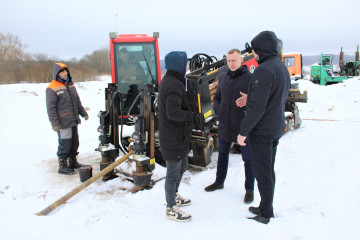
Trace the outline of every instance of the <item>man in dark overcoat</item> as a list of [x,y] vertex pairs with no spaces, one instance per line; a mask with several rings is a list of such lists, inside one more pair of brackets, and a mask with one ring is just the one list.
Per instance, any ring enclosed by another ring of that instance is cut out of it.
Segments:
[[[246,95],[251,75],[246,65],[242,65],[243,59],[241,52],[237,49],[232,49],[227,54],[227,63],[229,70],[220,76],[218,86],[214,98],[214,102],[213,106],[219,121],[218,131],[219,151],[217,167],[216,179],[214,183],[206,187],[204,191],[213,191],[223,188],[227,173],[228,168],[229,156],[231,148],[233,142],[236,142],[237,136],[239,134],[241,122],[245,115],[246,106],[238,107],[236,104],[236,100],[243,95],[243,99]],[[249,145],[244,146],[240,146],[242,157],[245,164],[245,188],[246,192],[244,198],[244,203],[251,203],[254,198],[254,182],[255,180],[252,168],[250,154]]]

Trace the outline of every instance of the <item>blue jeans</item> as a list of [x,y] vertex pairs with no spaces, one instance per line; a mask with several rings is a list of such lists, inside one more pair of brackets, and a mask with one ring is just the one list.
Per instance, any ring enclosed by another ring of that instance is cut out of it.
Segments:
[[[231,148],[232,143],[226,142],[219,138],[218,140],[219,142],[219,151],[217,167],[216,180],[215,182],[218,184],[224,184],[226,177],[228,168],[229,156]],[[252,167],[250,155],[249,143],[248,142],[246,146],[241,146],[241,150],[242,158],[244,162],[245,174],[245,189],[248,190],[254,190],[254,183],[255,179]]]
[[78,126],[75,126],[74,127],[65,129],[61,129],[58,133],[58,148],[57,155],[59,158],[63,158],[67,157],[71,154],[75,154],[76,156],[79,146]]
[[167,205],[167,207],[171,207],[175,205],[176,204],[175,199],[176,192],[178,192],[178,190],[183,174],[187,169],[188,165],[188,159],[186,156],[184,159],[178,160],[166,161],[167,169],[165,183],[165,193]]

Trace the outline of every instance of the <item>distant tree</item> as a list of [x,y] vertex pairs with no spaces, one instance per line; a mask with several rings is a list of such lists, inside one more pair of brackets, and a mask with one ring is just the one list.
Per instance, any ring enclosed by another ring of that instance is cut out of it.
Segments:
[[24,55],[24,50],[26,47],[26,45],[22,43],[20,39],[16,36],[9,33],[5,34],[0,32],[0,70],[1,74],[0,75],[0,83],[12,83],[17,82],[16,74],[21,66],[21,63],[24,59],[25,53]]
[[110,53],[108,48],[102,48],[104,49],[97,50],[92,53],[89,55],[85,55],[79,62],[84,64],[88,67],[94,70],[99,74],[110,74],[110,61],[109,57]]
[[24,68],[28,68],[28,72],[29,76],[28,75],[29,82],[50,82],[52,79],[52,75],[54,60],[48,57],[48,55],[39,53],[37,54],[33,54],[31,59],[27,61],[28,63],[26,67]]
[[27,82],[41,82],[43,83],[52,81],[53,68],[54,62],[64,62],[69,68],[72,76],[76,82],[82,81],[95,80],[97,76],[105,74],[110,74],[110,69],[109,50],[105,48],[97,50],[90,54],[85,56],[80,60],[73,58],[67,61],[62,60],[57,57],[49,57],[48,55],[40,53],[34,54],[25,53],[24,50],[26,47],[17,36],[10,34],[11,33],[4,34],[0,32],[0,84]]

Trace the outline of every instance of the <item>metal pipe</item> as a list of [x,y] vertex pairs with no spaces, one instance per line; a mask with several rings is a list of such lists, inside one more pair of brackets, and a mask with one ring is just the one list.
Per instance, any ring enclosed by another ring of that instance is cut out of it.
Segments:
[[49,213],[61,205],[91,184],[108,173],[126,160],[133,154],[133,153],[132,149],[131,151],[113,163],[108,166],[80,185],[58,200],[46,208],[36,214],[36,215],[41,216],[47,215]]

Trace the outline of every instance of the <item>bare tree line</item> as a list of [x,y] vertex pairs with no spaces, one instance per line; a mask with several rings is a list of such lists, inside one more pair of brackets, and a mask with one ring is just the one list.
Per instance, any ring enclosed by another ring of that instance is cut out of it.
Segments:
[[104,49],[97,50],[90,54],[86,55],[79,60],[74,58],[67,61],[62,60],[56,57],[49,57],[45,54],[30,54],[25,52],[26,45],[15,35],[8,33],[5,34],[0,31],[0,84],[8,84],[25,82],[34,83],[44,83],[52,81],[52,74],[53,64],[56,62],[62,62],[69,66],[72,77],[78,81],[85,81],[94,79],[97,76],[106,74],[110,75],[110,69],[109,50],[104,48]]

